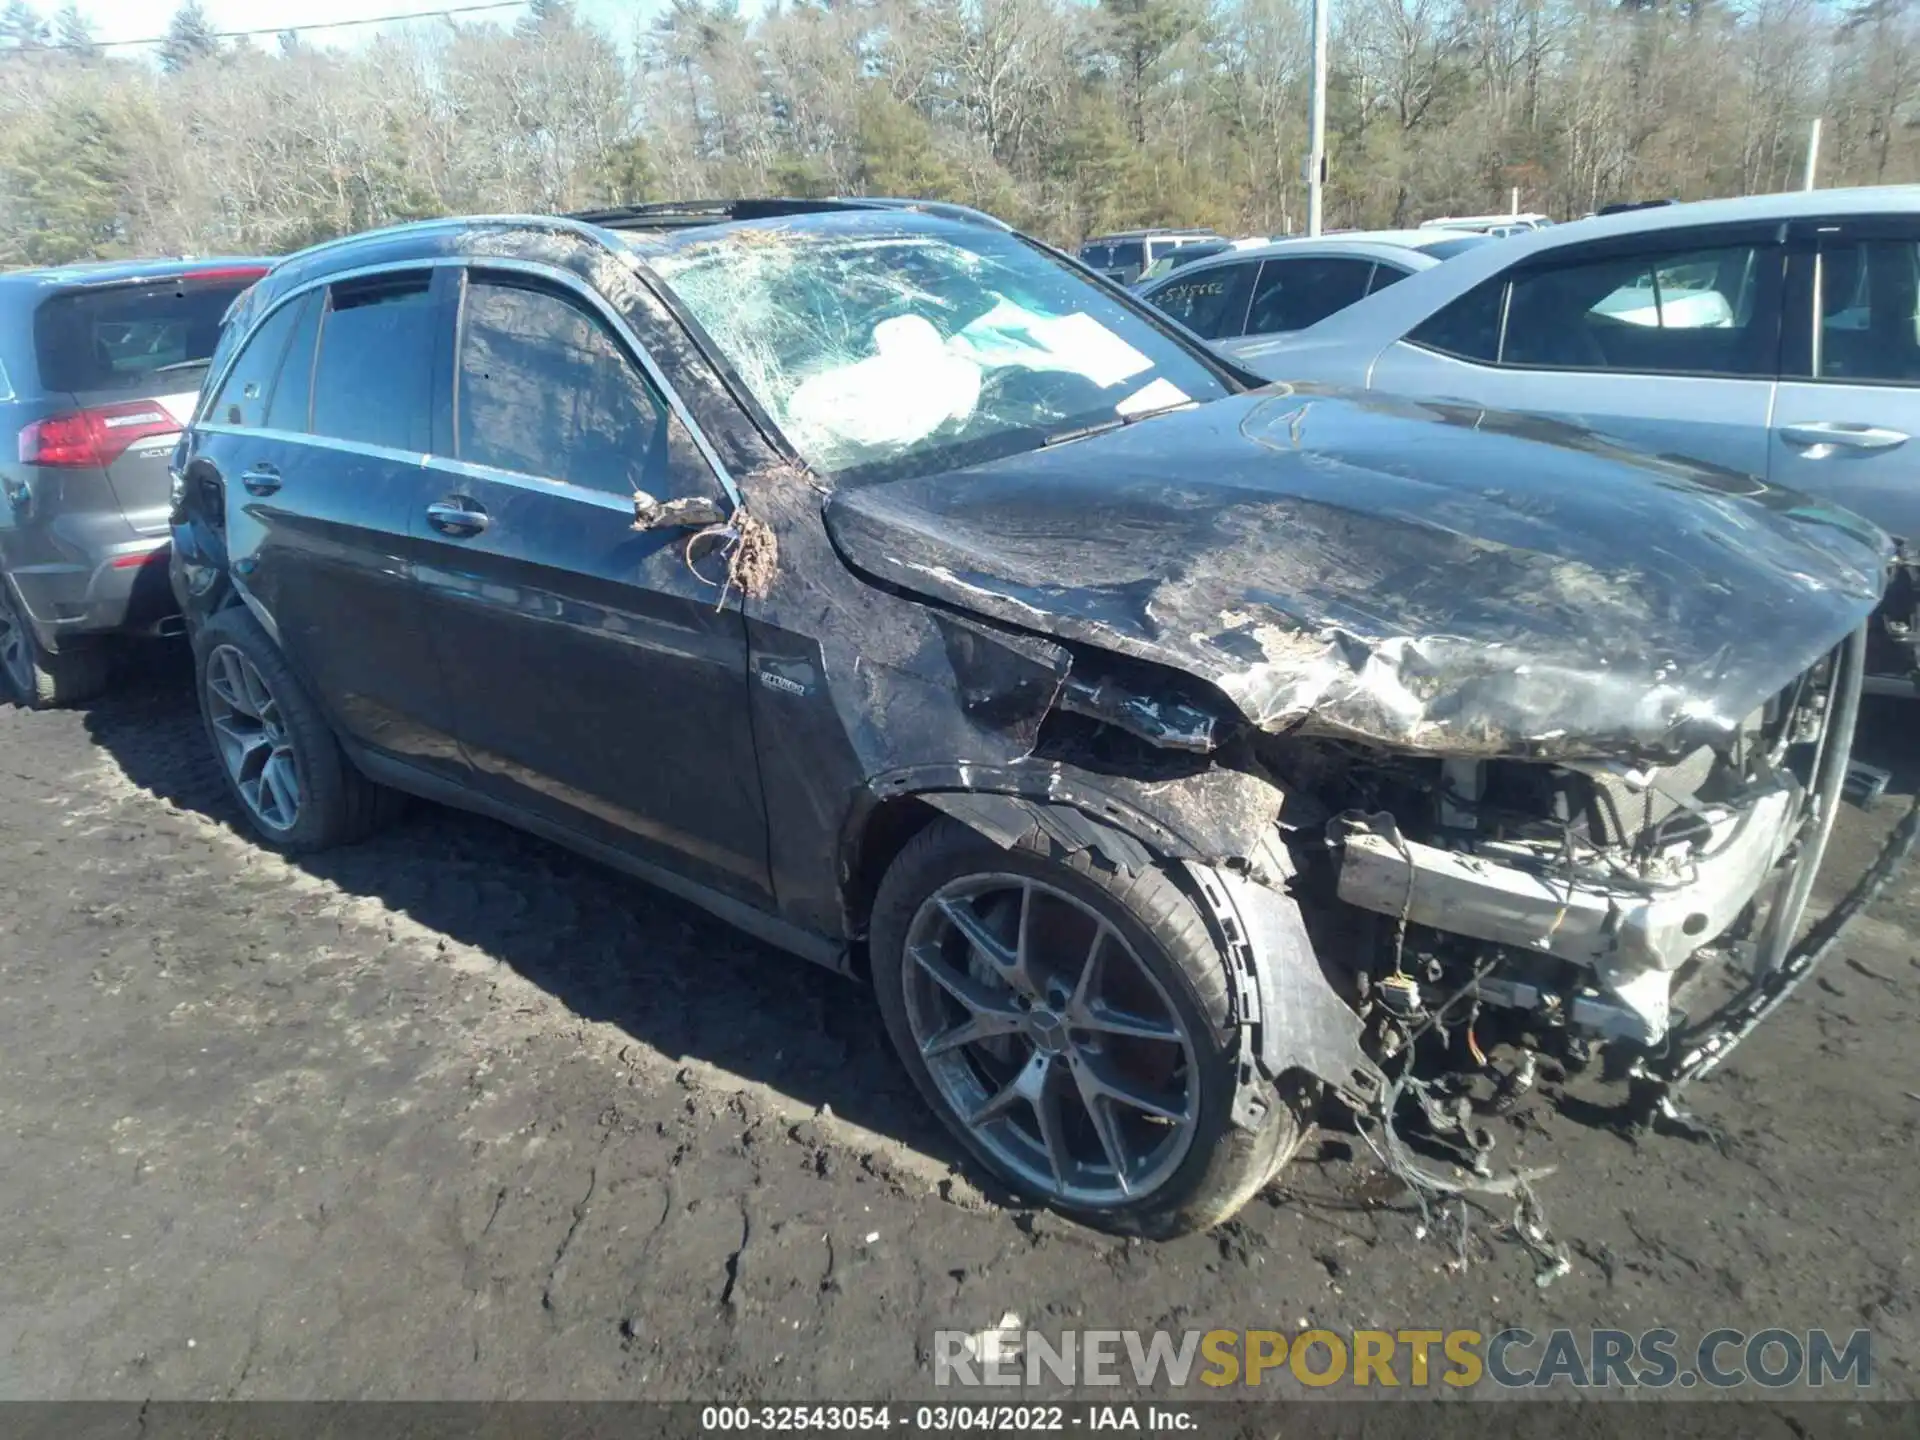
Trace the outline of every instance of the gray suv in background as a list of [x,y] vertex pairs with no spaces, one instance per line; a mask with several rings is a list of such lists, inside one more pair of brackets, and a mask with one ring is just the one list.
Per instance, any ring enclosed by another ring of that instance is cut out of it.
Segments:
[[166,576],[171,451],[193,411],[228,306],[270,263],[251,259],[167,259],[81,265],[0,274],[0,427],[13,443],[0,443],[0,675],[23,703],[35,707],[75,703],[96,695],[106,682],[111,654],[107,636],[160,633],[179,624]]

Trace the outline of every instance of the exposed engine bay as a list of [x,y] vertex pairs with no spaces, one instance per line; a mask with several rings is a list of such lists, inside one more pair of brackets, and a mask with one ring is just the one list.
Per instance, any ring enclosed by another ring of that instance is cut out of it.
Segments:
[[[1064,685],[1038,756],[1099,769],[1146,768],[1154,755],[1173,772],[1211,750],[1212,761],[1259,771],[1280,793],[1285,858],[1238,864],[1241,912],[1261,890],[1284,889],[1306,921],[1318,970],[1362,1024],[1356,1041],[1377,1081],[1371,1090],[1331,1046],[1305,1041],[1295,1057],[1358,1107],[1387,1121],[1405,1092],[1418,1096],[1427,1134],[1484,1177],[1491,1140],[1472,1116],[1506,1108],[1532,1085],[1543,1059],[1569,1072],[1603,1059],[1609,1077],[1631,1081],[1630,1110],[1638,1122],[1684,1119],[1672,1099],[1785,999],[1845,923],[1900,863],[1919,829],[1910,816],[1875,868],[1809,939],[1795,946],[1848,772],[1868,642],[1865,626],[1743,719],[1723,744],[1699,746],[1673,763],[1454,758],[1401,754],[1338,739],[1253,733],[1239,757],[1232,724],[1178,692],[1151,699],[1113,677]],[[1309,987],[1295,986],[1283,1002],[1265,1004],[1266,1019],[1299,1034]],[[1268,937],[1266,963],[1288,947]]]
[[1823,759],[1846,756],[1853,719],[1843,653],[1838,650],[1749,717],[1724,747],[1700,746],[1676,764],[1640,767],[1614,762],[1556,764],[1383,756],[1329,745],[1321,751],[1333,774],[1310,787],[1350,801],[1324,825],[1333,892],[1341,902],[1391,923],[1370,925],[1355,964],[1364,1007],[1403,1020],[1422,1016],[1434,998],[1466,988],[1472,1010],[1523,1018],[1529,1028],[1585,1045],[1617,1040],[1655,1048],[1670,1035],[1678,1002],[1711,966],[1727,966],[1752,979],[1778,966],[1806,903],[1795,876],[1818,863],[1836,796],[1822,792]]

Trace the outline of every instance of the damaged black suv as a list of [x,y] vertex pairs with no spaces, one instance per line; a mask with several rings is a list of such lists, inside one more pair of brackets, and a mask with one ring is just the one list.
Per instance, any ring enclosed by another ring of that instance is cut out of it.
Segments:
[[1154,312],[989,218],[943,206],[848,201],[641,206],[584,217],[429,221],[319,246],[281,262],[236,304],[176,468],[172,579],[190,623],[206,731],[241,808],[264,842],[298,853],[363,837],[402,791],[502,817],[690,898],[777,946],[870,980],[883,1022],[919,1088],[977,1160],[1022,1190],[1108,1229],[1164,1236],[1230,1216],[1296,1149],[1311,1104],[1330,1093],[1384,1122],[1421,1063],[1469,1052],[1521,1070],[1537,1052],[1617,1046],[1644,1080],[1726,1014],[1754,1015],[1777,990],[1841,787],[1860,684],[1861,628],[1885,583],[1887,541],[1854,517],[1738,478],[1620,455],[1578,431],[1492,414],[1255,384]]

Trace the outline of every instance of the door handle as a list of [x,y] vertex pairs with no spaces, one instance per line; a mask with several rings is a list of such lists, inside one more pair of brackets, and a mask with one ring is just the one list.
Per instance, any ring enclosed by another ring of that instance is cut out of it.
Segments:
[[457,537],[469,537],[481,533],[489,525],[489,515],[475,502],[461,497],[429,504],[426,512],[429,524],[444,534]]
[[266,463],[259,463],[248,469],[240,477],[242,485],[251,495],[264,496],[272,494],[281,488],[282,478],[276,467]]
[[1782,426],[1780,432],[1783,441],[1808,450],[1808,459],[1824,458],[1844,451],[1873,452],[1896,448],[1910,438],[1906,433],[1887,428],[1843,422],[1805,422]]

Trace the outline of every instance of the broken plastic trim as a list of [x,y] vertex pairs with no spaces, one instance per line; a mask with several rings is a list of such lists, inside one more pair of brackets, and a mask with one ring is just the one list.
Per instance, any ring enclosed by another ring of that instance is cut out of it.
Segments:
[[1843,938],[1848,928],[1902,871],[1920,840],[1920,793],[1887,840],[1879,854],[1844,898],[1790,951],[1780,966],[1705,1026],[1693,1031],[1664,1059],[1642,1062],[1634,1077],[1634,1110],[1643,1124],[1657,1116],[1675,1121],[1684,1118],[1674,1102],[1687,1085],[1711,1071],[1788,999]]
[[1387,1089],[1387,1078],[1362,1047],[1362,1020],[1326,979],[1294,898],[1230,869],[1190,862],[1185,865],[1225,945],[1236,1022],[1242,1033],[1242,1068],[1233,1117],[1245,1129],[1258,1119],[1253,1071],[1276,1084],[1291,1072],[1303,1071],[1327,1085],[1348,1105],[1363,1113],[1378,1113]]
[[1217,748],[1221,717],[1186,702],[1150,699],[1108,680],[1089,681],[1067,678],[1057,701],[1058,708],[1106,723],[1160,747],[1205,755]]

